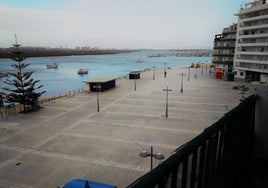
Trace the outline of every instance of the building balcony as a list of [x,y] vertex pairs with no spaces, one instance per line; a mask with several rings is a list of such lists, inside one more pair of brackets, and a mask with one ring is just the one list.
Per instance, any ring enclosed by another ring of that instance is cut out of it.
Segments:
[[267,56],[267,52],[263,51],[265,52],[255,51],[236,51],[236,54],[239,55],[239,54],[242,55],[252,55],[265,56],[263,55]]
[[242,27],[238,28],[238,31],[244,30],[248,30],[259,29],[268,28],[268,24],[261,24],[261,25],[247,26],[240,26]]
[[256,43],[258,42],[253,43],[247,42],[243,42],[241,43],[242,42],[236,44],[238,45],[235,46],[240,47],[248,47],[246,46],[250,47],[254,47],[253,46],[259,47],[268,46],[268,42],[261,42],[263,43],[260,42]]
[[234,49],[235,47],[235,45],[228,45],[230,46],[224,45],[216,45],[215,44],[214,49]]
[[248,66],[243,66],[239,65],[241,66],[235,66],[236,71],[237,70],[244,71],[249,71],[263,73],[268,73],[268,69],[263,69],[265,68],[260,69]]
[[[176,149],[171,156],[154,169],[141,177],[128,186],[127,188],[169,188],[180,187],[184,188],[189,187],[193,188],[198,187],[211,188],[215,187],[220,188],[234,188],[238,187],[251,188],[267,187],[268,183],[264,177],[267,173],[268,161],[253,158],[253,151],[255,135],[255,119],[257,115],[255,114],[256,102],[259,106],[260,101],[266,103],[266,99],[258,99],[257,96],[252,95],[241,102],[239,106],[228,112],[225,116],[205,130],[199,135],[189,142]],[[257,173],[262,181],[255,185],[256,181],[252,182],[253,177],[250,173]],[[241,92],[244,92],[245,87],[241,87]],[[254,167],[262,167],[257,169]]]
[[234,53],[213,53],[213,56],[226,57],[234,57]]
[[235,15],[239,16],[250,13],[259,11],[264,10],[268,8],[268,4],[266,4],[260,1],[255,1],[257,2],[253,1],[255,2],[247,3],[244,8],[240,8],[242,9]]
[[224,34],[227,34],[236,33],[237,29],[224,28],[223,31]]
[[243,59],[237,58],[236,57],[235,62],[239,62],[253,64],[267,64],[267,61],[261,60],[257,60]]
[[264,38],[268,37],[268,33],[260,33],[258,34],[249,34],[245,35],[247,34],[241,35],[240,35],[236,38],[243,38],[241,39],[250,38]]
[[268,15],[261,15],[259,16],[246,18],[242,18],[240,19],[242,23],[243,22],[256,21],[258,20],[267,19],[268,17]]
[[212,63],[217,64],[231,65],[233,64],[233,61],[226,61],[216,60],[212,60]]

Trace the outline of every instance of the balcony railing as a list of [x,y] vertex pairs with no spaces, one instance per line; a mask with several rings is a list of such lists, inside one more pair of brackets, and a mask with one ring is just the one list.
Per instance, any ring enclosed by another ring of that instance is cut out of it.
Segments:
[[183,145],[174,151],[168,159],[163,162],[153,170],[138,179],[128,186],[127,188],[172,188],[178,187],[185,188],[211,188],[215,187],[220,188],[228,187],[235,175],[247,160],[253,147],[254,138],[255,108],[255,103],[258,96],[252,95],[244,100],[236,107],[225,115],[218,121],[206,129],[199,135],[189,142]]

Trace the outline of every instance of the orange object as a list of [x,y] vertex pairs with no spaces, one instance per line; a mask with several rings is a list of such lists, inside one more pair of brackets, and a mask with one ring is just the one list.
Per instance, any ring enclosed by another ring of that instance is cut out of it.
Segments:
[[223,75],[223,70],[219,68],[216,68],[215,71],[215,78],[218,79],[222,79]]

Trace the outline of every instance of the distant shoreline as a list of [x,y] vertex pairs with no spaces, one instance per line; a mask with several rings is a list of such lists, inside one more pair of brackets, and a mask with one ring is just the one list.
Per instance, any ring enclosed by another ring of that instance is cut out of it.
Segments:
[[[82,55],[100,55],[117,54],[133,52],[139,51],[137,50],[124,50],[110,49],[100,50],[102,49],[86,50],[82,50],[62,49],[26,49],[22,48],[19,50],[23,51],[23,57],[27,57],[25,58],[32,57],[40,57],[59,56],[63,56]],[[9,52],[15,49],[13,48],[8,48],[10,49],[5,49],[0,51],[0,58],[12,58],[13,56],[13,54]]]

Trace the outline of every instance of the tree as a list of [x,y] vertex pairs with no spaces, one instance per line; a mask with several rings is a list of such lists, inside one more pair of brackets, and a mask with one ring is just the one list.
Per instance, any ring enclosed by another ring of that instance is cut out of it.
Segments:
[[14,48],[11,52],[12,54],[12,59],[17,63],[15,63],[11,65],[15,70],[15,72],[9,72],[8,74],[13,79],[7,79],[3,82],[10,87],[1,88],[5,91],[7,91],[7,93],[3,92],[2,93],[4,97],[9,103],[16,102],[23,105],[23,111],[32,110],[37,109],[35,108],[39,107],[38,103],[38,100],[43,93],[46,91],[38,92],[35,91],[43,87],[43,85],[37,86],[35,85],[41,80],[35,80],[31,77],[33,73],[33,71],[25,71],[25,69],[30,65],[26,63],[21,63],[26,59],[23,55],[23,50],[22,52],[19,48],[20,44],[17,43],[17,39],[15,34],[15,40],[16,38],[15,44],[13,44]]

